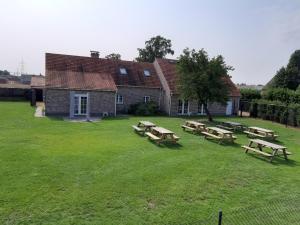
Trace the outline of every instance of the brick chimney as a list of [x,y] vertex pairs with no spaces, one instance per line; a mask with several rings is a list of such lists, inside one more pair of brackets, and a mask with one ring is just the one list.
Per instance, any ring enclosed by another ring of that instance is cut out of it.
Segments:
[[91,49],[90,53],[92,58],[99,58],[99,54],[100,56],[99,51],[92,51]]

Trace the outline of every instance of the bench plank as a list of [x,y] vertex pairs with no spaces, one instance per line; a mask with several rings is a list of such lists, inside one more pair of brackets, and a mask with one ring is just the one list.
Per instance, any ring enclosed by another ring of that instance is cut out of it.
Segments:
[[147,135],[145,136],[147,136],[151,139],[157,141],[162,139],[149,132],[144,133]]
[[257,136],[258,137],[265,138],[266,136],[255,133],[248,131],[244,131],[244,133],[246,133],[248,135]]
[[268,157],[272,157],[272,155],[268,153],[261,151],[251,147],[243,145],[242,148],[246,149],[246,154],[248,150],[261,154]]
[[206,132],[200,132],[205,135],[205,137],[209,136],[214,138],[217,139],[222,139],[222,137],[216,135]]
[[133,127],[135,131],[140,132],[144,132],[144,130],[134,125],[131,126]]
[[196,129],[185,125],[180,126],[185,130],[186,129],[193,131],[197,130]]
[[221,125],[216,125],[216,127],[217,127],[229,130],[233,130],[233,128]]

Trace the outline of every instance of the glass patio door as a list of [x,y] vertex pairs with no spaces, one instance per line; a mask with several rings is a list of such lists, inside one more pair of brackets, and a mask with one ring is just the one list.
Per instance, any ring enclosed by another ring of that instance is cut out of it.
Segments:
[[178,100],[178,114],[181,115],[187,115],[189,111],[189,101],[187,100]]
[[74,115],[86,115],[87,113],[87,95],[77,94],[74,97]]

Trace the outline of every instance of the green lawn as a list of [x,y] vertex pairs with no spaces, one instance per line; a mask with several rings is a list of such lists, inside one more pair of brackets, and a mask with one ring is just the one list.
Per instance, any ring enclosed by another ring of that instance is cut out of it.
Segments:
[[[219,145],[202,137],[183,132],[180,126],[185,119],[164,117],[128,117],[108,119],[93,123],[76,123],[66,122],[60,119],[33,118],[34,109],[26,102],[0,102],[0,224],[126,224],[130,225],[141,224],[206,224],[199,221],[214,221],[218,210],[222,209],[224,213],[224,221],[231,216],[243,214],[238,218],[239,224],[268,224],[257,221],[257,216],[250,214],[245,217],[248,208],[277,208],[284,213],[274,215],[277,220],[282,220],[281,224],[298,224],[300,211],[298,209],[298,218],[288,212],[284,212],[287,208],[299,205],[300,187],[300,131],[293,128],[286,128],[282,125],[266,121],[250,119],[230,118],[230,120],[239,121],[247,125],[254,125],[273,129],[280,135],[279,143],[287,146],[293,154],[288,162],[282,159],[277,159],[271,164],[260,157],[245,154],[240,145],[249,143],[247,137],[242,134],[237,134],[238,138],[235,145]],[[146,119],[176,132],[181,138],[178,146],[158,146],[132,132],[131,125],[142,119]],[[215,120],[226,120],[226,118],[218,118]]]

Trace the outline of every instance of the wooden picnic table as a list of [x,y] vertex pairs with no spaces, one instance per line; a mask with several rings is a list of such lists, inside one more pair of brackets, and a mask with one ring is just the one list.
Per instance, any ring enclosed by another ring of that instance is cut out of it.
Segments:
[[206,125],[202,123],[194,121],[188,120],[190,121],[186,121],[184,125],[180,126],[184,129],[182,130],[188,130],[194,132],[198,132],[205,131],[206,127]]
[[[249,150],[258,153],[267,157],[270,157],[270,161],[271,163],[275,156],[281,156],[281,153],[284,157],[286,161],[289,158],[286,156],[292,154],[286,150],[288,149],[284,146],[279,145],[265,141],[266,140],[256,139],[250,139],[248,146],[241,146],[246,150],[245,152],[246,154]],[[265,152],[264,153],[263,148],[268,148],[272,150],[272,153]]]
[[243,130],[244,128],[244,127],[241,123],[229,121],[225,121],[221,123],[229,127],[231,127],[235,130]]
[[275,134],[273,130],[266,129],[258,127],[252,126],[253,127],[248,127],[248,130],[243,132],[247,134],[247,136],[253,136],[263,138],[269,138],[274,140],[274,139],[279,136]]
[[214,139],[218,139],[220,144],[223,141],[228,140],[232,142],[235,142],[233,141],[237,138],[233,135],[233,132],[223,129],[216,127],[207,127],[206,130],[201,133],[205,135],[205,138],[210,137]]
[[143,134],[148,131],[150,131],[151,128],[157,126],[153,123],[148,121],[139,121],[136,127],[135,125],[132,126],[136,132]]
[[167,141],[169,140],[175,143],[179,140],[179,137],[176,136],[175,133],[169,130],[162,127],[152,127],[151,130],[151,132],[147,132],[146,134],[150,139],[155,141],[159,144],[163,141]]

